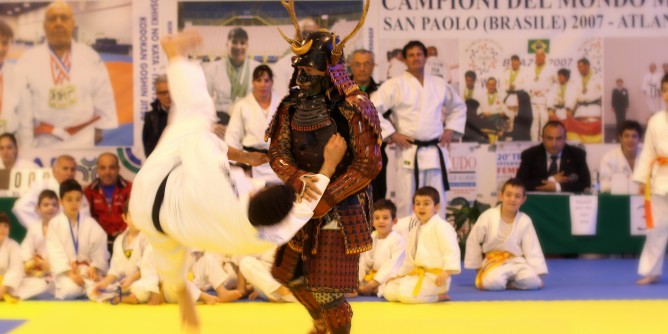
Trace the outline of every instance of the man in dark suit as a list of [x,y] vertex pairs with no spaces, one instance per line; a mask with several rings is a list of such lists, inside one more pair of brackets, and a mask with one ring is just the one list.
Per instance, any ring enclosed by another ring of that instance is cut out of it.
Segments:
[[558,121],[550,121],[543,126],[542,139],[542,144],[529,148],[521,153],[521,164],[516,176],[524,182],[528,191],[559,192],[582,192],[591,185],[591,179],[586,160],[586,151],[565,143],[566,130],[563,124]]
[[627,110],[629,106],[629,97],[627,89],[624,87],[623,80],[620,78],[616,80],[616,86],[613,90],[612,95],[612,106],[614,110],[616,118],[616,124],[618,132],[620,132],[622,124],[624,123]]

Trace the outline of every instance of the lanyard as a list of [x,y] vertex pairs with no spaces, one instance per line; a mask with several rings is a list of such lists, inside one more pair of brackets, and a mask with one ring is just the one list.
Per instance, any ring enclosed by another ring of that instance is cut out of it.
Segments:
[[76,239],[75,237],[71,222],[68,216],[68,219],[71,235],[74,246],[75,251],[75,255],[79,256],[78,255],[78,250],[79,242],[78,238],[79,236],[80,218],[80,214],[78,214],[77,217],[77,230]]
[[54,49],[49,48],[51,57],[51,69],[52,79],[55,85],[59,85],[65,82],[69,82],[70,78],[71,61],[70,60],[70,51],[65,53],[62,58],[58,57],[53,50]]

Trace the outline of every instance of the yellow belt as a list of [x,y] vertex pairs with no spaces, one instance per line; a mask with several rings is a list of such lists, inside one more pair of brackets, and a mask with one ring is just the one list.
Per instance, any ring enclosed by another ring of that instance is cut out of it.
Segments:
[[364,276],[363,281],[366,282],[370,282],[375,279],[375,277],[377,273],[378,272],[372,269]]
[[651,162],[648,175],[646,180],[644,197],[645,199],[645,208],[646,224],[648,229],[653,229],[653,220],[651,208],[651,195],[650,186],[652,171],[654,164],[657,163],[660,165],[668,165],[668,157],[658,157]]
[[485,256],[485,264],[478,272],[476,276],[475,284],[478,289],[483,289],[482,281],[488,272],[504,263],[507,260],[514,257],[512,253],[505,251],[494,251],[488,252]]
[[413,297],[417,297],[418,296],[421,289],[425,274],[429,273],[437,275],[441,274],[443,271],[442,269],[434,268],[430,269],[422,267],[416,267],[413,271],[407,274],[406,276],[413,276],[417,275],[418,276],[418,280],[415,287],[413,291]]

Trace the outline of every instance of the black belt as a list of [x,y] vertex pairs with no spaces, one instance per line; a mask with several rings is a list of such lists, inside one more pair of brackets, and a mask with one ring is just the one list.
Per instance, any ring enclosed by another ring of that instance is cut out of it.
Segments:
[[152,210],[152,218],[153,224],[156,230],[163,234],[166,234],[162,228],[160,223],[159,216],[160,211],[164,198],[166,185],[168,178],[171,173],[171,170],[165,177],[158,188]]
[[242,145],[242,149],[247,152],[255,152],[259,153],[268,154],[268,150],[264,149],[258,149],[253,147],[243,146]]
[[577,102],[578,105],[581,106],[597,105],[601,105],[601,100],[600,98],[595,100],[589,101],[585,101]]
[[440,164],[442,175],[442,179],[444,191],[450,190],[445,162],[445,160],[442,151],[438,145],[439,143],[439,139],[434,139],[429,141],[424,141],[414,140],[413,144],[417,145],[417,147],[414,159],[414,169],[415,189],[419,188],[419,175],[418,156],[418,152],[420,148],[434,146],[436,147],[439,155],[440,160]]

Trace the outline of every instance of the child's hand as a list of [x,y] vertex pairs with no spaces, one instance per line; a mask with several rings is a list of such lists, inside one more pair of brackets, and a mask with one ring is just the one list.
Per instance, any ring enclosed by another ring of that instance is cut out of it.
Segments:
[[81,275],[80,275],[74,271],[69,271],[68,273],[68,277],[76,284],[81,287],[85,286],[84,285],[84,281]]
[[70,262],[70,267],[72,272],[78,272],[78,266],[76,262],[77,261],[74,261]]
[[444,285],[447,281],[447,280],[450,276],[450,273],[444,271],[437,276],[435,282],[436,286],[440,287]]
[[101,291],[102,290],[106,289],[108,285],[106,284],[104,280],[95,284],[92,290],[92,294],[94,295],[98,295]]
[[91,266],[89,266],[88,269],[88,276],[91,280],[96,281],[96,282],[100,280],[97,269],[95,267]]
[[150,295],[150,297],[147,303],[149,305],[159,305],[163,303],[164,301],[164,300],[161,294],[151,292]]

